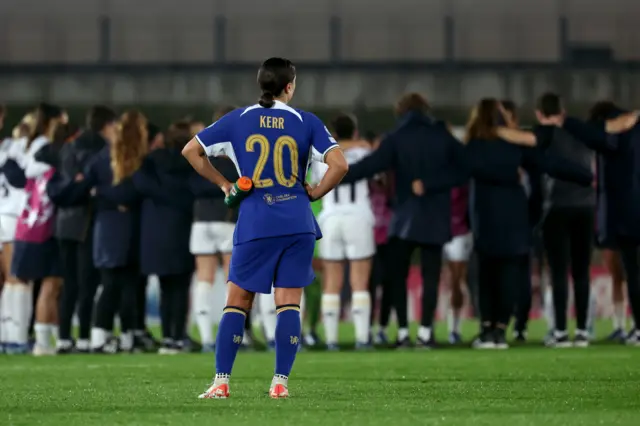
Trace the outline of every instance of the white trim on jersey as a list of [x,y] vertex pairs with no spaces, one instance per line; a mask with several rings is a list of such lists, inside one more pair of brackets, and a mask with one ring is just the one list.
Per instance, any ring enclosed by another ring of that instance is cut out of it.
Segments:
[[[269,109],[283,110],[295,115],[302,122],[304,121],[300,113],[286,104],[280,101],[276,100],[273,107]],[[246,108],[240,115],[241,116],[250,111],[256,109],[260,108],[264,108],[260,104],[256,104]]]

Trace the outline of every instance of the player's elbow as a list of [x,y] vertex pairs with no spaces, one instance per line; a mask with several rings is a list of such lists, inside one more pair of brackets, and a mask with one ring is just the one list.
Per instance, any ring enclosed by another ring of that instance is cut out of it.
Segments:
[[198,149],[202,149],[199,143],[193,139],[192,139],[184,146],[181,152],[182,156],[183,156],[187,159],[191,158],[195,155],[198,155]]
[[344,155],[341,150],[336,149],[329,152],[325,160],[327,166],[333,170],[338,174],[342,176],[346,175],[349,169],[349,166]]

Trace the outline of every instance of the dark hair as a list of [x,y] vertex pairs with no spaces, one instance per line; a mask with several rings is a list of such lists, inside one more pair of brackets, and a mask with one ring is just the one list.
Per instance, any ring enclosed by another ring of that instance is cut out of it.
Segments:
[[615,118],[625,111],[619,107],[613,102],[608,100],[606,101],[600,101],[593,105],[589,112],[588,116],[588,120],[594,122],[598,122],[607,120]]
[[505,122],[499,107],[500,104],[496,98],[485,98],[480,100],[478,104],[472,109],[466,128],[465,142],[468,142],[472,139],[478,139],[491,140],[497,138],[497,126],[501,125]]
[[426,113],[430,111],[430,107],[425,97],[418,93],[413,92],[402,95],[398,101],[397,101],[395,109],[396,115],[401,116],[411,111],[416,111]]
[[375,140],[377,136],[375,132],[371,130],[368,130],[364,132],[363,138],[367,141],[371,143],[373,143]]
[[152,123],[147,123],[147,139],[150,144],[162,130],[156,125]]
[[192,122],[188,120],[180,120],[171,124],[166,133],[165,146],[176,149],[181,149],[192,139],[191,128]]
[[218,108],[214,111],[213,118],[213,122],[215,122],[227,114],[237,109],[237,107],[232,105],[225,105]]
[[335,137],[340,140],[352,139],[357,129],[357,120],[355,116],[351,114],[345,113],[341,113],[332,119],[330,123],[330,127],[331,127]]
[[78,135],[80,130],[78,126],[71,122],[66,123],[68,124],[58,126],[55,133],[53,140],[54,143],[61,143],[61,144],[75,140]]
[[89,129],[94,132],[100,132],[108,125],[115,122],[117,118],[116,112],[106,106],[100,105],[96,105],[91,108],[87,114],[86,120],[86,124]]
[[500,101],[501,104],[504,110],[510,113],[514,119],[517,119],[518,115],[517,114],[517,107],[514,101],[513,101],[509,99],[505,99]]
[[[59,106],[46,103],[40,103],[35,112],[36,119],[35,120],[35,125],[28,139],[27,149],[37,137],[45,135],[52,130],[50,128],[53,121],[61,117],[64,111]],[[48,136],[53,137],[53,134]]]
[[0,105],[0,117],[2,117],[6,114],[7,110],[6,106],[5,106],[1,104]]
[[557,115],[562,113],[563,108],[562,101],[561,97],[557,94],[550,92],[546,92],[538,99],[536,108],[540,113],[546,117]]
[[296,74],[295,67],[291,61],[284,58],[274,57],[268,59],[262,63],[258,73],[257,81],[262,92],[259,103],[262,107],[269,108],[274,105],[276,97],[280,96],[285,89],[287,85],[295,80]]

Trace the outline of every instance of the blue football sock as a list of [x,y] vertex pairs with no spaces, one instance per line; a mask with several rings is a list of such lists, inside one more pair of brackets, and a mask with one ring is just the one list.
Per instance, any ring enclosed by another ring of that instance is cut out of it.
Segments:
[[275,374],[288,377],[290,373],[298,351],[298,347],[301,343],[301,332],[300,309],[300,305],[283,305],[276,308],[277,315],[276,334],[275,338],[276,346],[276,361]]
[[238,350],[241,345],[244,332],[244,325],[247,314],[245,311],[236,307],[228,306],[223,309],[223,315],[219,325],[216,340],[215,354],[216,366],[216,375],[230,375]]

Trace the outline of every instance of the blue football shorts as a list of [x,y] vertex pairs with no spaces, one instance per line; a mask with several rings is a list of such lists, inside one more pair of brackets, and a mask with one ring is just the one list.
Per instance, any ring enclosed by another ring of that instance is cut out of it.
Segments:
[[235,245],[232,252],[229,275],[229,281],[250,292],[267,294],[271,293],[272,287],[279,288],[300,288],[305,287],[312,283],[315,277],[312,267],[316,236],[312,233],[290,235],[258,239]]

